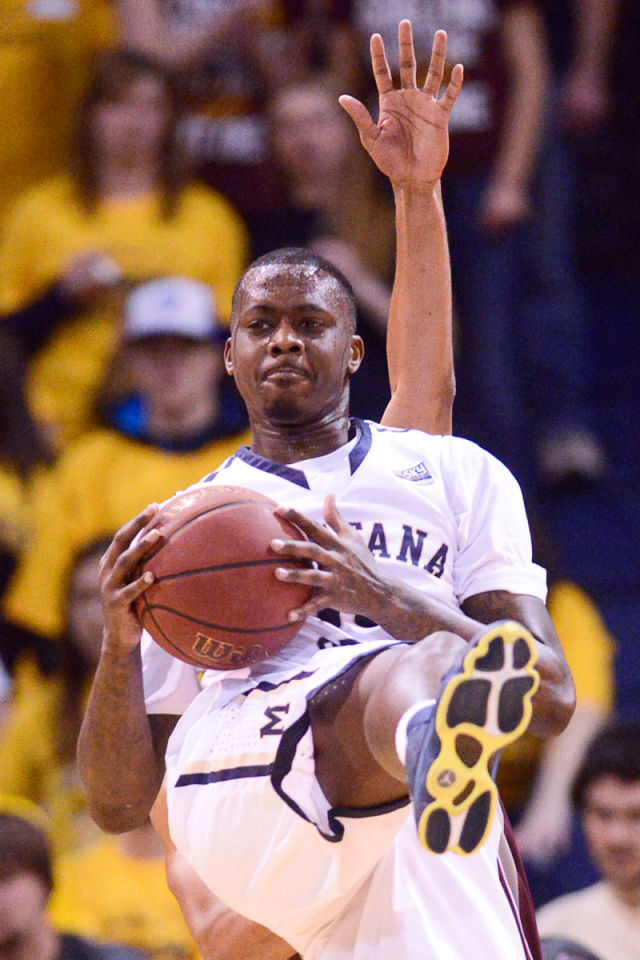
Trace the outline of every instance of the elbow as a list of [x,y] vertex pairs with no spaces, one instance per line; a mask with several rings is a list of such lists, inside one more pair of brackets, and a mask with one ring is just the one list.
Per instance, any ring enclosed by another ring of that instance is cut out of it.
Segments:
[[533,701],[534,707],[534,715],[530,727],[530,732],[536,736],[544,739],[559,736],[566,728],[571,720],[576,708],[576,699],[574,683],[568,668],[550,682],[545,682],[545,677],[541,676],[541,686]]
[[102,803],[89,803],[89,814],[101,830],[107,833],[116,834],[126,833],[143,825],[147,822],[149,815],[149,810],[143,807],[135,807],[131,804],[125,804],[118,806],[108,806]]

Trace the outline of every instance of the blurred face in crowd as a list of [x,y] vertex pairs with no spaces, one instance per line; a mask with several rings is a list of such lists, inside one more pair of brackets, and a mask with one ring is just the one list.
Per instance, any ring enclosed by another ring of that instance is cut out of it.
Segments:
[[150,417],[156,428],[184,424],[194,429],[206,426],[206,422],[198,424],[197,412],[201,409],[203,418],[210,418],[212,398],[216,398],[223,373],[222,346],[174,335],[146,337],[129,344],[129,358],[132,380],[143,395]]
[[41,926],[48,898],[48,893],[41,879],[32,873],[22,871],[5,878],[0,876],[0,956],[11,956],[13,952],[17,952],[24,943],[29,941]]
[[354,136],[350,120],[338,105],[335,95],[319,84],[308,84],[285,89],[274,101],[271,111],[272,146],[278,163],[286,174],[296,182],[314,181],[321,179],[331,183],[339,174],[354,144]]
[[614,776],[607,775],[595,780],[585,791],[582,819],[585,832],[593,858],[604,877],[613,885],[621,890],[640,887],[640,781],[626,782]]
[[99,659],[102,640],[103,622],[99,583],[99,564],[102,551],[97,551],[78,560],[72,574],[70,589],[68,597],[67,628],[69,637],[77,649],[90,664],[97,665]]
[[93,117],[93,128],[96,151],[100,157],[124,164],[141,163],[157,159],[161,151],[170,117],[170,104],[163,82],[151,75],[140,75],[116,98],[103,101],[95,106]]

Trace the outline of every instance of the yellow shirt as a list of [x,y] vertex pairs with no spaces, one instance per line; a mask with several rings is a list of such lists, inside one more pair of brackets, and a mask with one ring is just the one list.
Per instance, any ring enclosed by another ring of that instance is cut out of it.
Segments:
[[113,37],[113,16],[107,0],[3,0],[0,4],[0,115],[2,119],[2,137],[0,141],[0,225],[17,196],[38,180],[65,169],[69,156],[75,105],[86,83],[90,59],[96,49],[106,46]]
[[[211,285],[222,317],[229,317],[232,291],[245,265],[247,254],[246,230],[239,216],[222,196],[201,186],[189,186],[183,191],[175,217],[162,221],[155,195],[104,201],[94,216],[86,216],[78,204],[70,177],[57,177],[32,188],[22,197],[9,216],[0,253],[0,309],[6,313],[29,302],[53,281],[72,257],[82,252],[101,251],[114,259],[127,280],[133,283],[167,274],[193,278]],[[32,362],[28,388],[29,404],[38,418],[58,427],[57,439],[61,447],[87,429],[97,388],[102,382],[118,338],[120,303],[112,295],[90,312],[64,322]]]
[[66,451],[47,477],[40,482],[35,501],[35,521],[37,533],[23,555],[5,597],[5,614],[13,621],[42,635],[55,637],[63,631],[65,616],[65,592],[66,578],[76,550],[105,535],[110,535],[150,503],[165,499],[211,472],[241,444],[250,442],[248,433],[213,441],[196,450],[183,453],[170,452],[123,436],[113,430],[103,429],[87,435]]
[[134,859],[124,854],[117,837],[104,837],[97,843],[62,858],[57,865],[55,890],[50,906],[50,914],[56,927],[81,935],[125,944],[147,952],[152,960],[193,960],[198,954],[176,901],[167,886],[163,857],[151,859]]
[[35,670],[28,677],[23,673],[10,717],[0,736],[0,793],[26,797],[44,810],[48,818],[48,829],[55,851],[65,851],[95,839],[100,832],[87,813],[85,797],[74,762],[62,763],[57,758],[57,728],[61,699],[60,685],[58,678],[46,679]]
[[[612,708],[614,696],[613,661],[615,646],[596,606],[586,593],[574,583],[559,581],[549,591],[548,608],[574,679],[577,703],[591,703],[606,713]],[[527,734],[503,751],[497,777],[497,782],[503,799],[508,808],[513,809],[523,805],[534,781],[542,745],[541,741]]]

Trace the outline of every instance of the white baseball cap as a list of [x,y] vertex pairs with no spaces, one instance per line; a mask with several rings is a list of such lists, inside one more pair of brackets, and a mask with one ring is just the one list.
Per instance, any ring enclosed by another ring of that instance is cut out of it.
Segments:
[[216,323],[215,299],[209,286],[195,280],[178,277],[165,277],[145,283],[137,287],[126,299],[124,314],[124,337],[129,341],[155,336],[178,336],[199,341],[226,339],[227,332]]

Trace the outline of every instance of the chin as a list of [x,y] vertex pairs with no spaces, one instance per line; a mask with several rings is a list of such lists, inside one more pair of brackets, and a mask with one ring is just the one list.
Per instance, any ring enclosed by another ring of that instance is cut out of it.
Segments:
[[301,405],[294,400],[294,397],[281,396],[272,399],[266,407],[265,412],[269,421],[275,424],[292,425],[304,422],[308,419],[308,412],[302,409]]

